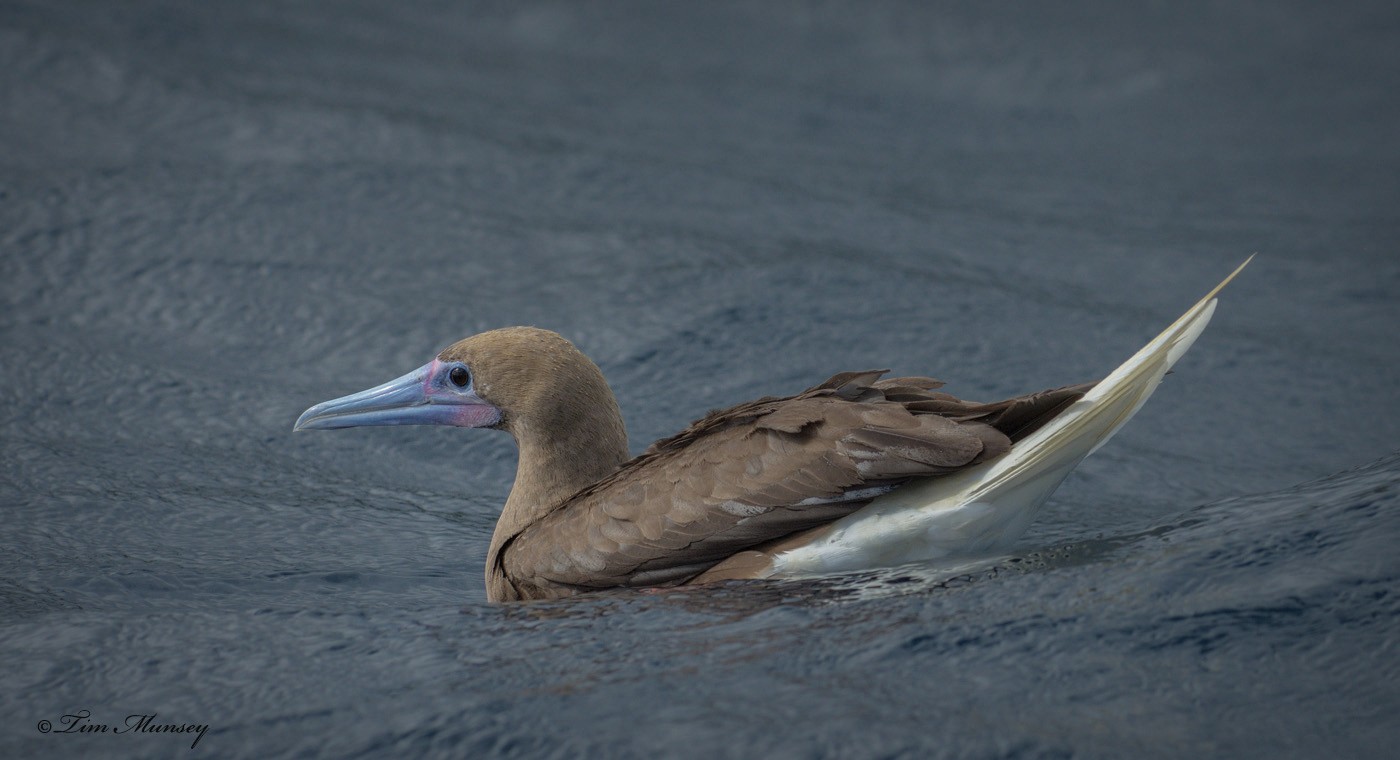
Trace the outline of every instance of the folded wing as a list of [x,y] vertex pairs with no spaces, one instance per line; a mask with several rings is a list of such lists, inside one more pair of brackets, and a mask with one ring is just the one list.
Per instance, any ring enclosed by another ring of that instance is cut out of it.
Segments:
[[1091,385],[1071,386],[989,404],[964,401],[936,390],[942,384],[927,377],[880,379],[881,371],[843,373],[794,397],[762,399],[710,414],[674,437],[659,441],[610,476],[580,492],[510,540],[496,556],[504,574],[526,598],[615,586],[652,586],[682,584],[737,552],[836,520],[910,480],[949,474],[998,456],[1081,397]]

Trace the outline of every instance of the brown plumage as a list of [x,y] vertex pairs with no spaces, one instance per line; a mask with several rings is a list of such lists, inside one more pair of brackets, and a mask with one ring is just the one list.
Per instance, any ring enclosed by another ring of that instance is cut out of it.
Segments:
[[793,396],[761,399],[714,412],[629,461],[626,432],[614,397],[597,366],[562,337],[549,331],[520,327],[491,331],[457,342],[424,366],[382,385],[312,406],[298,418],[293,430],[412,424],[497,428],[512,434],[520,452],[516,479],[493,534],[486,565],[488,596],[494,601],[553,598],[609,587],[670,586],[749,578],[795,578],[986,552],[1012,543],[1067,474],[1130,419],[1210,322],[1219,292],[1248,264],[1248,260],[1165,330],[1097,383],[1059,388],[988,404],[965,401],[939,391],[941,382],[921,377],[881,379],[882,371],[846,372]]
[[626,433],[613,395],[595,364],[558,334],[533,328],[506,328],[467,338],[442,352],[437,360],[471,366],[478,396],[503,411],[497,427],[512,434],[521,452],[516,480],[493,535],[486,566],[488,594],[493,601],[552,598],[608,587],[668,586],[750,576],[767,561],[769,551],[866,505],[874,497],[913,479],[941,476],[998,456],[1083,395],[1090,385],[1070,386],[989,404],[964,401],[939,391],[940,381],[921,377],[881,379],[882,371],[844,372],[795,396],[761,399],[714,412],[627,462]]

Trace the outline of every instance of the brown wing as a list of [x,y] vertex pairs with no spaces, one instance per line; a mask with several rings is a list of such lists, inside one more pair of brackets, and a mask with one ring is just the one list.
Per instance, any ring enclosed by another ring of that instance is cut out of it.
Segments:
[[880,370],[839,375],[794,397],[762,399],[708,415],[674,437],[662,440],[607,478],[577,494],[513,538],[497,555],[503,572],[525,598],[560,596],[578,590],[617,586],[656,586],[682,583],[736,552],[835,520],[910,479],[944,474],[993,458],[1083,394],[1090,385],[1059,389],[991,404],[964,401],[934,390],[942,384],[926,377],[879,380]]

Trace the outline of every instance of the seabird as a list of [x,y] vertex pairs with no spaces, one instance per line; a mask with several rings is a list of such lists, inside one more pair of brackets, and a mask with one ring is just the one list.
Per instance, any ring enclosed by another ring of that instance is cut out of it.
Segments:
[[943,383],[926,377],[885,378],[881,370],[842,373],[791,397],[769,397],[715,411],[629,460],[626,430],[614,396],[598,367],[563,336],[530,326],[493,330],[458,341],[415,371],[371,389],[315,405],[300,416],[293,430],[380,425],[445,425],[502,430],[511,435],[520,451],[516,478],[495,528],[486,559],[486,585],[491,601],[550,599],[614,587],[664,587],[737,579],[810,577],[920,561],[983,555],[1016,541],[1052,492],[1081,460],[1105,442],[1137,411],[1210,321],[1217,293],[1248,264],[1248,260],[1148,345],[1098,383],[1062,387],[992,403],[967,402],[937,390]]

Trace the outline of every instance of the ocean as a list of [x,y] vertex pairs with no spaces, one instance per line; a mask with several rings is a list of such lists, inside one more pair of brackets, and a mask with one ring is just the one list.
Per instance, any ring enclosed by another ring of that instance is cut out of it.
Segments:
[[[7,0],[0,4],[0,749],[3,757],[1000,758],[1081,757],[1391,757],[1400,734],[1400,12],[1393,3],[1028,4],[249,2]],[[514,475],[515,449],[501,432],[435,428],[374,428],[291,434],[304,408],[399,376],[466,334],[519,323],[559,330],[599,364],[616,391],[635,453],[714,408],[805,388],[841,371],[876,367],[941,378],[956,396],[986,400],[1103,377],[1254,252],[1259,256],[1224,293],[1212,324],[1133,422],[1074,472],[1012,551],[969,564],[915,565],[811,582],[729,584],[661,593],[615,592],[537,604],[488,604],[481,579],[488,538]]]

